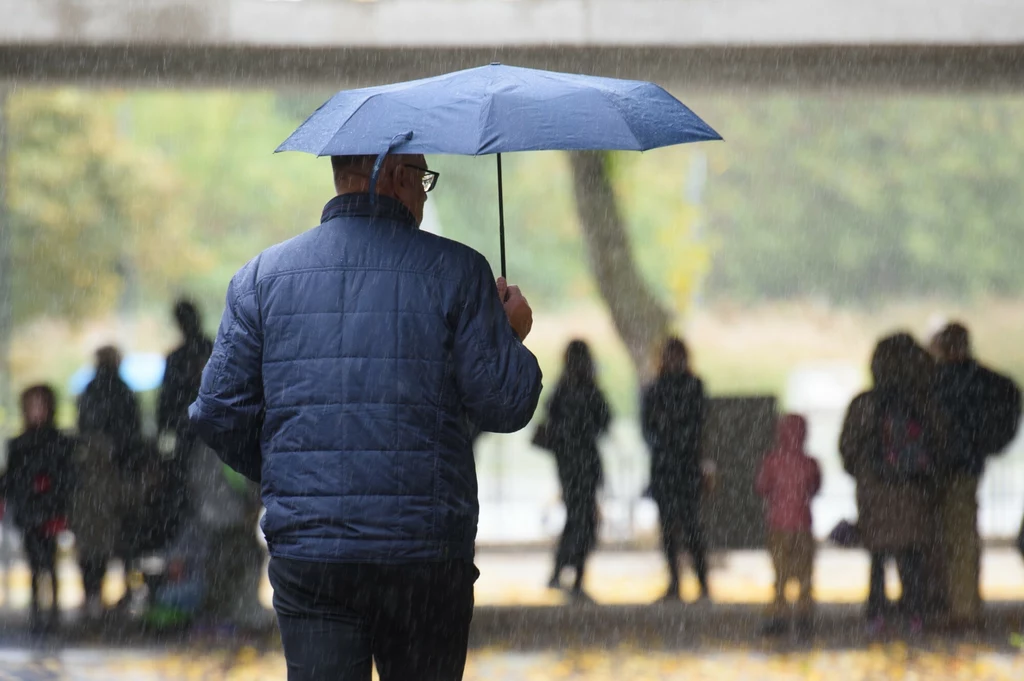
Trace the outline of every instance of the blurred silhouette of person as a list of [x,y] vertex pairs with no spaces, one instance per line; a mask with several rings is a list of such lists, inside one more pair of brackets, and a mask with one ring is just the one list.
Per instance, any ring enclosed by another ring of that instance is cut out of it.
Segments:
[[106,437],[82,438],[77,450],[74,462],[75,478],[69,509],[69,525],[74,534],[79,568],[81,572],[85,597],[83,607],[85,619],[97,619],[104,613],[102,590],[110,559],[117,554],[121,539],[122,519],[126,509],[126,491],[112,442]]
[[858,527],[863,543],[872,556],[872,582],[866,612],[872,633],[880,633],[885,627],[884,561],[887,556],[895,557],[903,588],[901,608],[908,617],[912,634],[922,631],[930,597],[929,572],[941,570],[941,566],[929,564],[934,542],[935,454],[946,435],[946,423],[932,396],[931,389],[934,373],[934,361],[907,333],[898,333],[882,339],[875,348],[871,361],[872,389],[856,397],[848,409],[840,439],[840,451],[845,470],[855,479],[859,518]]
[[94,378],[88,384],[79,399],[78,430],[85,439],[106,438],[114,448],[115,458],[120,468],[125,472],[131,468],[137,442],[141,435],[141,413],[136,396],[118,374],[122,358],[120,351],[115,346],[105,346],[96,351],[96,370]]
[[691,555],[700,586],[700,600],[709,599],[705,540],[700,521],[700,503],[704,477],[700,460],[705,400],[703,384],[689,369],[687,348],[680,338],[670,337],[663,348],[659,375],[643,396],[641,414],[643,434],[651,452],[650,493],[659,508],[663,545],[670,577],[669,585],[663,601],[679,601],[681,584],[678,562],[681,542],[685,544]]
[[169,354],[157,406],[158,448],[164,461],[163,468],[164,479],[160,487],[159,498],[155,500],[158,514],[165,519],[168,539],[172,537],[186,520],[190,504],[194,503],[188,482],[191,460],[198,442],[188,419],[188,407],[198,396],[203,370],[212,352],[213,342],[204,332],[200,312],[192,301],[180,298],[173,306],[173,315],[181,334],[181,345]]
[[767,531],[767,543],[775,571],[775,590],[774,601],[769,607],[763,632],[769,636],[784,633],[786,602],[785,589],[790,578],[798,581],[800,590],[797,605],[797,629],[803,637],[811,633],[813,608],[812,580],[815,543],[812,531],[811,501],[821,488],[821,474],[818,462],[806,454],[804,449],[807,433],[807,423],[803,416],[787,413],[778,422],[775,446],[762,461],[755,483],[756,492],[764,499]]
[[[112,507],[118,508],[119,517],[114,527],[117,533],[115,554],[124,560],[126,577],[132,569],[136,530],[142,510],[128,499],[138,497],[141,486],[144,452],[141,443],[141,412],[136,396],[119,374],[122,355],[118,348],[109,345],[97,349],[95,375],[79,398],[78,429],[87,463],[100,469],[106,464],[100,462],[107,456],[113,463],[121,493],[121,499],[110,498],[92,503],[92,507],[77,504],[79,526],[89,526],[90,541],[109,531],[107,511]],[[99,609],[96,604],[107,566],[106,541],[97,541],[95,545],[89,546],[81,557],[87,562],[82,567],[88,570],[92,602],[86,607],[95,615]],[[127,593],[122,604],[129,602]],[[96,476],[100,471],[96,470],[91,473]]]
[[969,331],[963,324],[950,323],[932,339],[931,350],[939,363],[935,380],[937,399],[950,418],[950,437],[940,459],[941,476],[938,499],[938,518],[941,541],[940,555],[946,567],[945,591],[948,598],[948,625],[955,629],[974,629],[980,625],[982,604],[979,590],[981,545],[977,522],[978,511],[977,492],[987,457],[1003,451],[1015,438],[1021,415],[1021,392],[1013,381],[979,364],[972,356]]
[[182,344],[168,355],[163,382],[160,390],[157,409],[157,427],[160,434],[170,433],[180,438],[188,438],[189,442],[184,443],[186,449],[190,449],[192,437],[188,417],[188,408],[198,395],[203,369],[212,352],[213,342],[203,331],[201,315],[195,304],[189,300],[181,299],[174,304],[173,314],[182,336]]
[[602,465],[596,441],[608,428],[610,421],[610,408],[596,381],[596,369],[589,347],[583,340],[574,340],[567,347],[563,374],[548,405],[547,430],[548,446],[554,454],[566,512],[566,521],[556,552],[553,573],[549,584],[550,588],[560,588],[563,569],[570,566],[576,570],[571,595],[586,598],[583,587],[586,560],[596,542],[598,522],[597,493],[603,481]]
[[[59,621],[59,581],[56,567],[57,537],[66,527],[66,514],[75,441],[60,432],[55,425],[56,397],[54,390],[49,385],[35,385],[21,394],[21,408],[25,431],[8,443],[8,466],[1,483],[4,496],[21,532],[31,572],[31,625],[34,631],[57,628]],[[40,616],[41,584],[45,573],[49,573],[51,588],[50,615],[47,623]]]

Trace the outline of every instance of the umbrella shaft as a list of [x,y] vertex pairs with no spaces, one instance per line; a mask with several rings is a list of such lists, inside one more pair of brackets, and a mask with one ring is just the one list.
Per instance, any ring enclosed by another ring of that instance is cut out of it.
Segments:
[[501,153],[496,154],[497,162],[497,179],[498,193],[499,215],[500,264],[501,277],[506,278],[505,228],[504,220],[503,199],[502,164]]

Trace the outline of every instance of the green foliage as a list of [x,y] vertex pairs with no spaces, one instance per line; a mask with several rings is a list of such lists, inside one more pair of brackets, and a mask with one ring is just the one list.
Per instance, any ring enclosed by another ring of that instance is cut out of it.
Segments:
[[695,107],[718,125],[728,141],[715,151],[722,172],[711,180],[708,194],[710,227],[718,246],[709,288],[716,295],[752,298],[780,298],[811,295],[842,302],[925,295],[1017,294],[1024,288],[1024,271],[1019,266],[1024,225],[1019,218],[1024,208],[1020,179],[1024,174],[1024,129],[1019,123],[1024,112],[1021,98],[773,98],[720,100]]
[[[118,134],[114,119],[90,97],[74,91],[23,91],[9,98],[8,112],[10,160],[8,197],[11,225],[13,313],[16,322],[45,313],[75,317],[110,309],[118,300],[127,279],[136,271],[145,272],[147,282],[165,281],[183,273],[186,265],[195,262],[196,249],[187,247],[189,234],[180,229],[172,199],[177,188],[172,173],[152,154],[136,148]],[[169,250],[183,253],[179,262],[172,262],[163,256]]]
[[[725,135],[727,142],[609,156],[609,166],[642,272],[664,304],[683,314],[699,288],[718,298],[765,299],[814,296],[841,302],[870,302],[884,296],[1019,294],[1024,288],[1024,270],[1018,266],[1024,234],[1024,193],[1018,189],[1024,168],[1023,98],[748,97],[736,95],[686,101]],[[273,155],[273,150],[328,94],[217,91],[89,92],[20,90],[9,99],[11,191],[17,320],[41,313],[79,315],[112,309],[135,273],[140,303],[161,303],[180,291],[197,295],[212,317],[221,307],[227,279],[260,250],[314,226],[331,191],[328,161],[299,154]],[[504,155],[509,277],[524,286],[536,308],[566,307],[597,296],[575,211],[569,166],[563,153],[552,152]],[[431,198],[445,235],[476,247],[498,269],[497,208],[494,158],[436,157],[428,159],[443,175]],[[692,157],[707,154],[710,171],[703,205],[692,205],[685,194]]]
[[182,92],[136,92],[119,106],[119,113],[135,143],[155,150],[178,171],[181,187],[176,200],[186,221],[195,233],[197,246],[216,254],[209,268],[189,278],[187,284],[208,310],[217,311],[222,305],[227,282],[236,270],[265,248],[319,224],[320,210],[331,194],[329,161],[298,154],[273,155],[274,149],[301,120],[286,115],[275,94],[264,92],[235,93],[226,91]]

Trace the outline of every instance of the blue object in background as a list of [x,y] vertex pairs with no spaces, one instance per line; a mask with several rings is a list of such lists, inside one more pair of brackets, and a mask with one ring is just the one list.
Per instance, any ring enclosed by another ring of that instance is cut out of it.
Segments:
[[[157,388],[162,384],[167,360],[162,355],[155,353],[133,353],[125,356],[120,366],[119,374],[131,390],[139,393]],[[91,366],[79,368],[70,378],[68,387],[72,395],[79,395],[93,378],[95,374],[95,368]]]

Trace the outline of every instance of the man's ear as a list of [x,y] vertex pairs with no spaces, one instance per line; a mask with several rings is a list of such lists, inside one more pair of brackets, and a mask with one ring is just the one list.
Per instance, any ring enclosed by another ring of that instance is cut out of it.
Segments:
[[406,181],[407,175],[404,171],[404,166],[400,163],[396,163],[391,170],[391,177],[392,187],[396,190],[406,190]]

